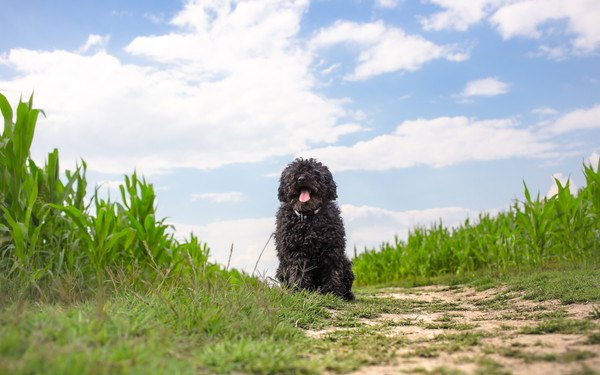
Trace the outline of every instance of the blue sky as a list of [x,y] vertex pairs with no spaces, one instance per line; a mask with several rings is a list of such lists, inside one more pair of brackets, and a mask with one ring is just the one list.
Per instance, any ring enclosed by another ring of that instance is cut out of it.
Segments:
[[[40,120],[32,154],[40,162],[53,147],[59,147],[63,168],[72,168],[79,158],[87,160],[91,182],[102,184],[104,194],[113,193],[123,174],[138,169],[157,187],[159,212],[175,225],[180,236],[193,230],[212,247],[214,260],[225,262],[234,243],[233,265],[251,271],[274,225],[278,174],[295,156],[316,157],[330,167],[339,186],[339,199],[347,229],[349,252],[406,235],[410,228],[441,220],[451,226],[482,211],[497,212],[522,196],[522,181],[544,196],[552,191],[552,176],[582,186],[581,163],[597,161],[600,148],[600,3],[595,0],[349,1],[302,0],[242,1],[28,1],[4,0],[0,17],[0,91],[14,103],[35,89],[35,104],[46,111],[47,118]],[[271,243],[260,261],[259,270],[272,275],[277,262]]]

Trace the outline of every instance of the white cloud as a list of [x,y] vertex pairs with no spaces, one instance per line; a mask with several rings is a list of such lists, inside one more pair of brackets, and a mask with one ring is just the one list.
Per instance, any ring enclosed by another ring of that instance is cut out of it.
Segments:
[[424,119],[405,121],[399,125],[393,133],[378,136],[369,140],[359,142],[349,147],[337,146],[314,149],[301,153],[302,156],[319,158],[334,170],[387,170],[395,168],[404,168],[420,165],[427,165],[433,167],[443,167],[470,160],[494,160],[518,157],[536,158],[553,156],[556,146],[528,128],[519,127],[517,123],[510,119],[478,120],[461,117],[441,117],[430,120]]
[[587,159],[587,163],[590,164],[593,168],[597,168],[600,159],[600,155],[597,152],[593,152]]
[[119,180],[102,180],[95,183],[95,188],[101,198],[109,198],[113,201],[120,201],[121,194],[119,188],[120,185],[124,185],[124,182]]
[[455,45],[438,45],[418,35],[408,35],[400,28],[385,25],[382,21],[378,21],[370,23],[357,23],[346,21],[337,21],[332,26],[320,29],[310,42],[311,47],[315,50],[326,48],[338,44],[347,44],[359,46],[361,50],[358,57],[356,66],[353,72],[344,78],[348,81],[365,80],[378,75],[399,71],[415,71],[421,68],[426,62],[437,59],[444,59],[452,61],[465,61],[468,57],[468,53],[459,50]]
[[578,188],[570,177],[566,177],[561,173],[556,173],[552,175],[552,184],[548,191],[546,195],[547,198],[550,198],[558,193],[558,188],[556,181],[557,179],[564,188],[568,181],[569,185],[569,190],[573,195],[577,195]]
[[540,27],[548,21],[559,20],[566,20],[566,33],[575,35],[572,44],[576,51],[584,52],[591,52],[600,46],[600,8],[600,3],[595,0],[526,0],[505,5],[496,11],[490,20],[498,29],[505,39],[517,36],[524,36],[534,38],[538,38],[545,33]]
[[144,19],[146,19],[155,24],[163,24],[167,22],[167,18],[166,20],[164,13],[151,13],[147,12],[142,15]]
[[598,104],[593,107],[588,109],[577,109],[562,116],[551,125],[550,130],[555,133],[564,133],[582,129],[600,129],[600,104]]
[[[61,159],[72,164],[82,156],[91,169],[107,173],[127,173],[136,168],[147,174],[166,171],[175,168],[214,168],[237,162],[258,162],[274,156],[289,155],[306,148],[336,142],[340,136],[360,130],[360,125],[346,123],[347,110],[343,99],[332,100],[316,92],[317,82],[311,72],[311,55],[303,50],[297,36],[302,15],[307,10],[307,1],[288,0],[275,2],[255,1],[233,2],[229,1],[189,2],[171,21],[175,29],[165,35],[137,37],[125,48],[127,52],[148,59],[149,66],[125,63],[115,56],[101,50],[89,55],[62,50],[44,51],[11,49],[0,62],[16,71],[16,76],[2,83],[3,90],[13,101],[35,89],[35,102],[47,112],[48,120],[40,119],[33,156],[41,159],[50,148],[57,147],[61,150]],[[90,38],[89,46],[98,45],[97,38]]]
[[497,0],[430,0],[428,1],[444,9],[443,11],[435,13],[427,17],[420,17],[421,26],[426,30],[452,30],[465,31],[471,26],[481,21],[489,15],[490,11],[503,1]]
[[100,50],[105,50],[110,40],[110,35],[103,35],[105,36],[95,34],[91,34],[83,45],[79,48],[78,53],[84,53],[89,51],[95,47]]
[[550,59],[559,61],[565,59],[569,56],[570,50],[564,46],[555,46],[541,45],[536,53],[532,53],[529,55],[536,57],[546,57]]
[[240,269],[252,273],[262,251],[265,247],[257,268],[257,273],[273,276],[278,264],[275,251],[274,240],[270,240],[266,248],[265,244],[275,229],[275,218],[252,218],[248,219],[228,220],[215,222],[204,225],[192,225],[180,223],[174,224],[178,238],[183,239],[189,236],[192,231],[201,241],[207,243],[211,251],[211,260],[225,266],[228,262],[232,244],[233,244],[233,251],[231,256],[230,267]]
[[375,3],[376,6],[383,8],[387,8],[389,9],[397,7],[399,4],[399,0],[376,0]]
[[[183,10],[171,20],[171,24],[178,27],[180,31],[158,36],[136,37],[126,48],[128,52],[149,57],[162,62],[193,63],[195,70],[205,74],[211,74],[236,71],[246,62],[280,63],[284,61],[272,61],[277,57],[289,62],[293,59],[305,60],[307,58],[293,40],[299,31],[301,16],[307,9],[308,1],[301,0],[273,1],[236,1],[226,0],[204,1],[187,1]],[[294,63],[294,68],[305,68]]]
[[532,110],[531,113],[541,116],[550,116],[557,115],[559,112],[556,110],[552,108],[546,107],[542,107],[544,108],[537,108]]
[[377,248],[384,242],[393,241],[395,235],[405,241],[408,237],[408,232],[418,227],[428,227],[433,224],[441,222],[448,228],[462,223],[468,216],[472,219],[477,218],[478,212],[470,209],[459,207],[448,207],[420,210],[398,211],[389,210],[376,207],[345,204],[341,206],[342,214],[347,230],[347,251],[350,255],[355,246],[359,254],[366,248],[370,249]]
[[566,48],[561,46],[552,47],[544,46],[540,47],[539,53],[554,59],[563,59],[567,53],[589,53],[596,50],[600,47],[600,2],[592,0],[475,0],[429,0],[444,10],[421,18],[422,27],[427,30],[455,30],[464,31],[476,24],[485,20],[492,24],[505,39],[521,36],[532,38],[548,37],[556,40],[556,28],[546,28],[549,22],[556,21],[564,21],[566,25],[560,32],[565,35],[574,36],[570,41],[572,51],[568,52]]
[[324,75],[328,75],[332,73],[336,70],[341,66],[341,63],[335,63],[320,71],[321,74]]
[[208,193],[192,194],[192,202],[205,200],[210,201],[217,203],[238,202],[242,201],[245,197],[243,193],[236,191],[232,192]]
[[508,93],[510,85],[507,83],[501,81],[494,77],[489,77],[487,78],[481,79],[468,82],[463,90],[459,95],[459,96],[464,98],[468,98],[476,96],[494,96]]
[[118,191],[119,187],[119,186],[124,185],[124,182],[120,180],[103,180],[98,182],[98,187],[103,187],[107,189],[114,190]]
[[[274,276],[278,263],[275,250],[274,240],[272,238],[265,248],[265,244],[275,229],[275,218],[252,218],[247,219],[219,221],[203,225],[174,224],[178,238],[185,239],[191,231],[211,248],[211,260],[223,265],[227,265],[232,243],[233,249],[230,266],[243,270],[250,274],[253,270],[262,250],[265,249],[259,262],[257,270],[261,275]],[[454,226],[460,224],[468,217],[472,219],[477,218],[478,212],[470,209],[458,207],[450,207],[405,211],[393,211],[375,207],[345,204],[340,207],[345,225],[347,237],[347,246],[346,251],[349,256],[353,256],[354,246],[360,253],[366,248],[377,248],[382,242],[393,241],[395,235],[404,240],[408,237],[408,232],[416,227],[426,227],[441,220],[445,226]]]

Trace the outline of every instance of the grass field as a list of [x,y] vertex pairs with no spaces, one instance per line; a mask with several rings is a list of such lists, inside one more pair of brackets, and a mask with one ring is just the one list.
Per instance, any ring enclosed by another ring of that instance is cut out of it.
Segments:
[[[3,300],[0,311],[0,373],[13,374],[44,373],[78,374],[85,373],[310,373],[362,371],[397,371],[404,369],[434,373],[491,373],[529,371],[533,367],[550,363],[562,373],[593,373],[599,370],[600,338],[600,271],[593,267],[508,275],[498,278],[488,275],[475,277],[465,284],[452,279],[434,280],[436,287],[405,288],[386,286],[357,287],[357,302],[348,304],[333,297],[304,293],[289,294],[257,283],[237,284],[219,276],[205,279],[198,284],[188,277],[164,284],[133,287],[121,280],[115,289],[76,301],[55,301],[51,303],[23,298]],[[552,341],[571,341],[568,347],[548,344]]]
[[208,262],[209,248],[196,237],[178,242],[155,210],[155,193],[152,185],[134,173],[124,178],[118,201],[104,200],[94,190],[88,194],[85,161],[73,171],[60,174],[58,149],[49,153],[44,166],[37,166],[28,155],[40,111],[33,108],[32,100],[17,105],[15,114],[4,96],[0,95],[4,126],[0,142],[0,374],[227,373],[344,373],[354,371],[366,373],[479,373],[484,374],[527,373],[548,368],[560,373],[599,373],[600,363],[600,173],[597,166],[583,166],[587,184],[575,195],[559,183],[559,194],[549,199],[531,196],[525,187],[525,200],[496,216],[484,215],[457,228],[446,228],[441,224],[413,231],[406,242],[397,240],[355,258],[357,302],[347,304],[336,297],[271,288],[255,277]]

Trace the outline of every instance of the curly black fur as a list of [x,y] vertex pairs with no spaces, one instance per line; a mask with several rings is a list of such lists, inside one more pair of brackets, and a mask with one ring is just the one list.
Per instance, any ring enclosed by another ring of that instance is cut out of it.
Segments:
[[287,166],[281,174],[278,197],[281,204],[277,213],[275,239],[277,254],[280,263],[276,273],[277,279],[285,285],[292,287],[325,293],[331,293],[347,300],[353,300],[354,296],[351,289],[354,278],[350,261],[345,254],[345,231],[339,208],[336,203],[337,193],[336,185],[328,168],[314,159],[304,159],[298,158]]

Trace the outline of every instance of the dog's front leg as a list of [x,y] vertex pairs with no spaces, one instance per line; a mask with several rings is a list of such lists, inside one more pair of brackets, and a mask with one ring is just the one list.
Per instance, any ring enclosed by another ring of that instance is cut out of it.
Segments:
[[306,262],[301,262],[298,261],[294,262],[281,262],[276,272],[276,277],[281,283],[287,287],[309,290],[315,290],[314,267],[308,266]]
[[331,293],[344,299],[350,301],[354,300],[355,297],[351,290],[352,285],[354,278],[351,268],[351,263],[348,260],[339,267],[329,269],[330,273],[321,275],[323,281],[319,289],[322,294]]

